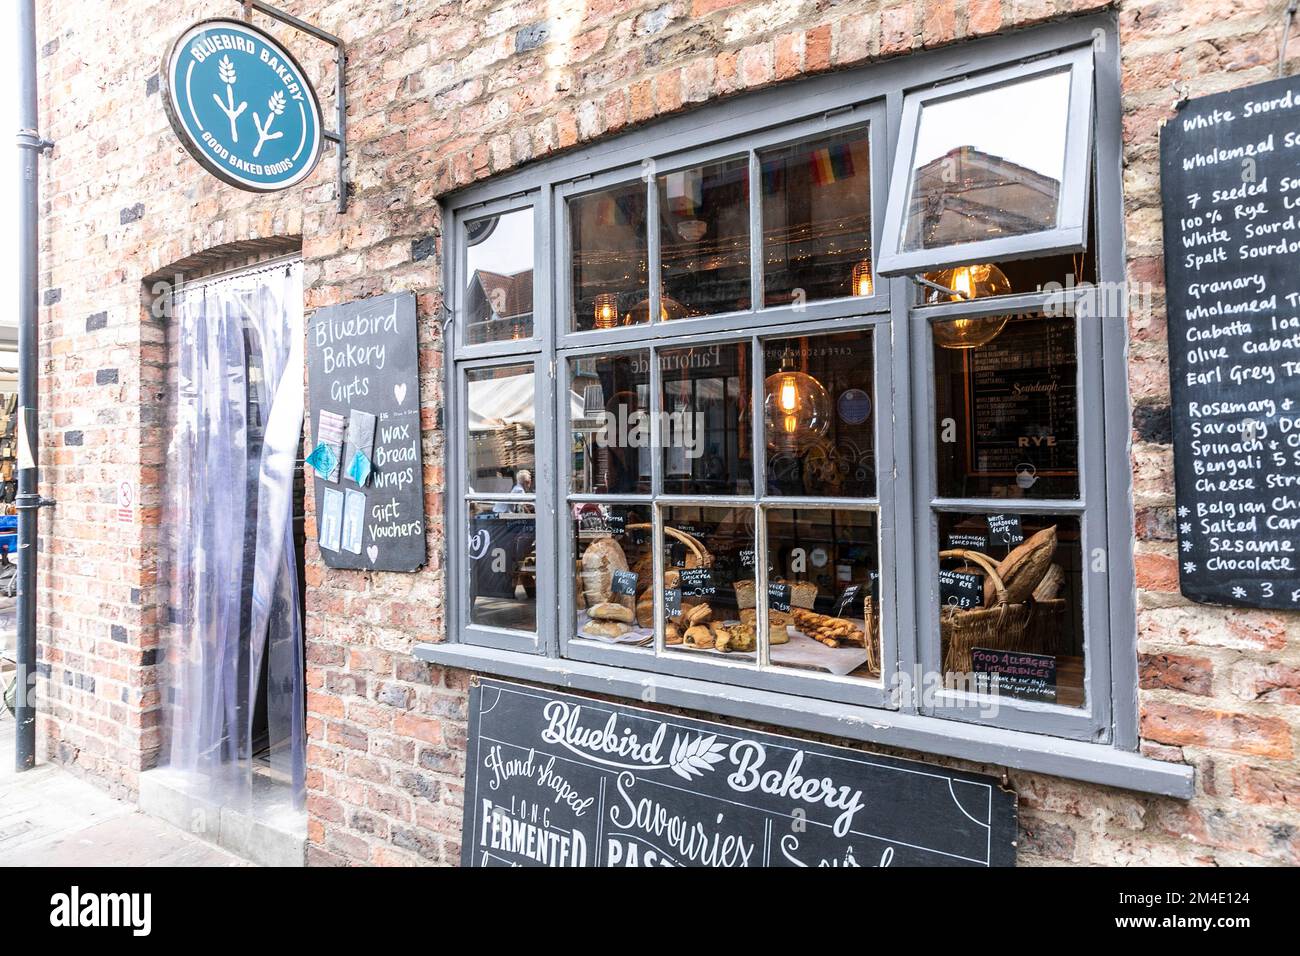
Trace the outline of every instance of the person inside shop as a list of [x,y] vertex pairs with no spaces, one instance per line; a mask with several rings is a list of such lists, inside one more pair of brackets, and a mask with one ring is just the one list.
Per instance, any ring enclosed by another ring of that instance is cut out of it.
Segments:
[[[530,471],[526,469],[519,469],[514,473],[513,484],[508,494],[515,495],[521,495],[531,493],[533,486],[533,479]],[[498,502],[492,510],[496,513],[511,513],[519,509],[507,502]]]

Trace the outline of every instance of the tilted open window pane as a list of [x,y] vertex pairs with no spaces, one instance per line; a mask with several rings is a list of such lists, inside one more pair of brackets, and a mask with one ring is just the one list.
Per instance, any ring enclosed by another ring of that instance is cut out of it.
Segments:
[[534,210],[530,207],[468,222],[465,227],[467,289],[464,302],[466,344],[529,338],[533,336],[534,244]]
[[1082,250],[1085,241],[1088,177],[1091,165],[1092,83],[1091,50],[1085,48],[1042,61],[906,96],[900,141],[887,213],[879,271],[883,274],[919,272],[966,263]]

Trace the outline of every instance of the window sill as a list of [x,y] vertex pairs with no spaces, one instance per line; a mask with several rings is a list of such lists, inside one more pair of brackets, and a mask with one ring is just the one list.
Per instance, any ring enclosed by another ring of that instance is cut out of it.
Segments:
[[430,663],[640,701],[653,678],[654,703],[883,745],[1182,799],[1190,798],[1194,791],[1194,771],[1191,766],[1156,760],[1112,747],[891,711],[869,710],[856,706],[667,675],[642,675],[635,671],[575,661],[546,658],[504,650],[451,643],[423,643],[415,646],[414,657]]

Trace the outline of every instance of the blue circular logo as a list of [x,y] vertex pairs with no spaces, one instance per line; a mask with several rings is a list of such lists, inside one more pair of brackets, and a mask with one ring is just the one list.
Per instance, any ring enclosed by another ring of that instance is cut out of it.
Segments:
[[193,25],[174,42],[163,63],[164,102],[170,123],[188,151],[207,170],[230,185],[256,192],[279,191],[299,184],[313,171],[321,155],[323,136],[320,105],[314,89],[294,57],[266,32],[238,20],[217,17]]
[[861,424],[869,417],[872,407],[872,402],[868,393],[861,389],[855,388],[850,388],[841,393],[838,400],[838,411],[841,419],[848,424],[855,425]]

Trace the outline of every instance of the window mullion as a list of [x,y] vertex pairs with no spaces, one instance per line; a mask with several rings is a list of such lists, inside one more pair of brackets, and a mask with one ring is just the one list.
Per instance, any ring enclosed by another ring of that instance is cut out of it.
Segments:
[[764,256],[761,179],[761,163],[757,151],[751,149],[748,154],[749,196],[749,215],[751,282],[751,309],[757,310],[764,307]]

